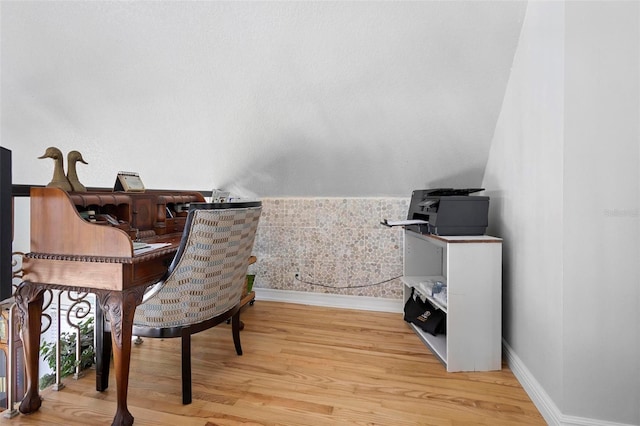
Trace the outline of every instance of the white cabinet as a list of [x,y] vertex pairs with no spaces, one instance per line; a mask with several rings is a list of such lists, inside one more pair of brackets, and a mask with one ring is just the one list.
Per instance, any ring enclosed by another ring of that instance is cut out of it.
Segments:
[[[446,311],[446,334],[432,335],[423,331],[413,324],[409,324],[421,339],[444,364],[449,372],[501,370],[501,307],[502,291],[501,285],[502,239],[483,235],[477,236],[450,236],[424,235],[405,229],[404,238],[404,262],[403,291],[405,303],[411,293],[411,287],[414,287],[422,299],[426,298]],[[430,297],[428,286],[432,281],[441,281],[447,284],[447,292],[446,305]]]

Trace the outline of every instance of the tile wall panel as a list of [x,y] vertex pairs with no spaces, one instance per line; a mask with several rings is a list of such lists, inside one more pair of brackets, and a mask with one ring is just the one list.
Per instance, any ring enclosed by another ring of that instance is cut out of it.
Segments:
[[[258,258],[258,262],[250,267],[250,273],[256,273],[255,287],[259,288],[353,295],[398,299],[402,298],[400,279],[402,272],[402,229],[385,227],[379,223],[383,219],[397,220],[405,218],[410,199],[406,198],[264,198],[263,211],[256,238],[254,253]],[[296,273],[300,274],[301,281],[295,278]]]

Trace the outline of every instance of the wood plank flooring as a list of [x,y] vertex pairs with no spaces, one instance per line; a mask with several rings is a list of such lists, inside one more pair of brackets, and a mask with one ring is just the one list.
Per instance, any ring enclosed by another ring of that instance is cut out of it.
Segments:
[[[504,365],[502,371],[475,373],[448,373],[397,314],[326,308],[258,300],[242,312],[245,328],[241,334],[244,356],[236,356],[229,326],[225,324],[192,337],[193,403],[185,406],[181,402],[180,361],[180,339],[145,339],[143,345],[133,346],[128,405],[137,425],[171,426],[290,425],[391,425],[545,425],[543,419],[510,370]],[[109,390],[96,393],[94,371],[90,369],[82,379],[64,379],[66,387],[60,391],[44,390],[42,408],[36,413],[11,419],[0,418],[0,425],[110,425],[115,411],[115,381],[112,374]]]

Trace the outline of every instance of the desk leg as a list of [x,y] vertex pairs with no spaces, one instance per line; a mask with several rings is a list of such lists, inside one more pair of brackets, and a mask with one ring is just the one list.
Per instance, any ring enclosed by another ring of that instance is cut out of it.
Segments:
[[117,393],[117,409],[112,426],[129,426],[133,424],[134,419],[127,407],[127,399],[133,322],[136,306],[141,302],[145,287],[141,286],[120,292],[116,291],[96,291],[101,308],[110,321]]
[[26,368],[27,388],[25,395],[19,407],[19,411],[24,414],[35,412],[40,408],[42,402],[39,392],[39,359],[41,324],[41,317],[44,297],[43,296],[44,289],[40,286],[29,282],[22,282],[15,292],[16,303],[19,311],[21,330]]

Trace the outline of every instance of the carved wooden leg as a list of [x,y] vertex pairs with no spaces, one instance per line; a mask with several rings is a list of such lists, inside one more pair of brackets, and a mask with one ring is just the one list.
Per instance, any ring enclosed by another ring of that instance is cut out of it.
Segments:
[[96,292],[101,306],[105,315],[109,318],[111,331],[117,394],[117,410],[111,426],[129,426],[133,424],[134,419],[127,407],[128,381],[129,375],[133,320],[136,306],[141,302],[145,287],[138,287],[121,292],[115,291],[102,291]]
[[39,359],[41,324],[41,318],[43,303],[43,288],[35,284],[28,282],[22,282],[15,292],[16,301],[19,312],[21,331],[26,368],[27,388],[25,395],[19,407],[20,412],[26,414],[37,411],[40,407],[42,402],[39,393]]

